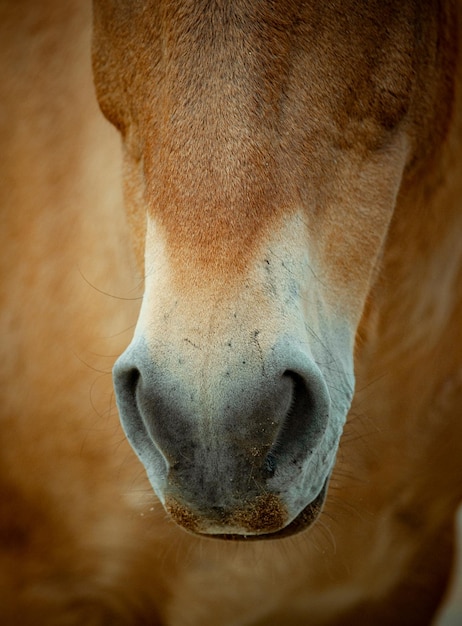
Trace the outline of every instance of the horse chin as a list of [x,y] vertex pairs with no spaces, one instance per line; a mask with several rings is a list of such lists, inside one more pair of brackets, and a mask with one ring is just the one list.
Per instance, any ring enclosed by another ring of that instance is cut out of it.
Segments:
[[318,519],[323,507],[327,492],[328,479],[327,478],[318,496],[310,503],[286,526],[277,531],[259,534],[215,534],[197,533],[198,535],[212,539],[219,539],[229,541],[242,541],[277,540],[291,536],[303,531],[309,527]]

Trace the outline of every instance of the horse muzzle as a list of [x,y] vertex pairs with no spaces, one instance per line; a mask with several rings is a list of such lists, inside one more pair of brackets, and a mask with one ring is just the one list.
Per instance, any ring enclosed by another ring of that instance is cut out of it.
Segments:
[[331,402],[325,378],[311,356],[294,337],[282,337],[263,354],[260,344],[251,339],[236,352],[230,339],[198,361],[193,344],[185,341],[181,354],[172,346],[163,346],[157,352],[139,335],[115,364],[114,377],[117,401],[123,426],[131,444],[144,465],[155,492],[174,521],[191,532],[230,538],[277,536],[296,532],[315,520],[321,508],[335,456],[337,436],[333,438],[330,427]]

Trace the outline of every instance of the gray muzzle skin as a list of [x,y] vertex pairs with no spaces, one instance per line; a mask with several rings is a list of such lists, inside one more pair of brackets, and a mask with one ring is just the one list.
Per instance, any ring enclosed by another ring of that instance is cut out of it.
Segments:
[[342,427],[332,428],[331,400],[324,376],[312,358],[293,337],[284,337],[263,356],[250,341],[247,353],[236,356],[232,350],[223,350],[218,367],[197,371],[188,365],[186,355],[162,349],[159,360],[139,334],[114,365],[114,380],[117,402],[123,427],[132,446],[146,469],[150,481],[157,495],[174,520],[189,531],[200,534],[238,538],[270,538],[299,531],[315,519],[322,506]]

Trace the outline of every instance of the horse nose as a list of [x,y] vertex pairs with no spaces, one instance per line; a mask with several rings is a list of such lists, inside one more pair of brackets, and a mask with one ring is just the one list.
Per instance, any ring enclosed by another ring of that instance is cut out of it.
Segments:
[[[118,360],[114,369],[116,395],[122,423],[129,440],[145,466],[153,487],[169,511],[182,511],[177,520],[183,523],[187,516],[208,521],[209,526],[236,528],[252,515],[243,515],[244,509],[261,510],[271,501],[273,511],[277,509],[277,515],[258,515],[250,529],[247,522],[246,533],[269,531],[265,524],[284,526],[296,513],[291,492],[306,468],[310,458],[320,445],[327,427],[329,412],[329,395],[322,374],[308,353],[298,349],[289,341],[272,348],[265,359],[252,363],[252,357],[239,355],[238,365],[196,371],[191,367],[173,367],[174,358],[170,358],[170,366],[159,366],[146,345],[136,342]],[[314,476],[313,499],[324,485]]]

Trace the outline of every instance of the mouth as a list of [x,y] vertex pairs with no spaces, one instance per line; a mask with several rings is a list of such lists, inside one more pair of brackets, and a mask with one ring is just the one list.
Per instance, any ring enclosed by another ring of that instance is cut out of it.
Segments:
[[249,541],[276,540],[288,537],[303,531],[313,524],[320,515],[325,499],[327,491],[328,480],[327,478],[318,496],[301,511],[291,523],[278,531],[260,534],[216,534],[196,533],[200,536],[215,539],[219,539],[229,541]]

